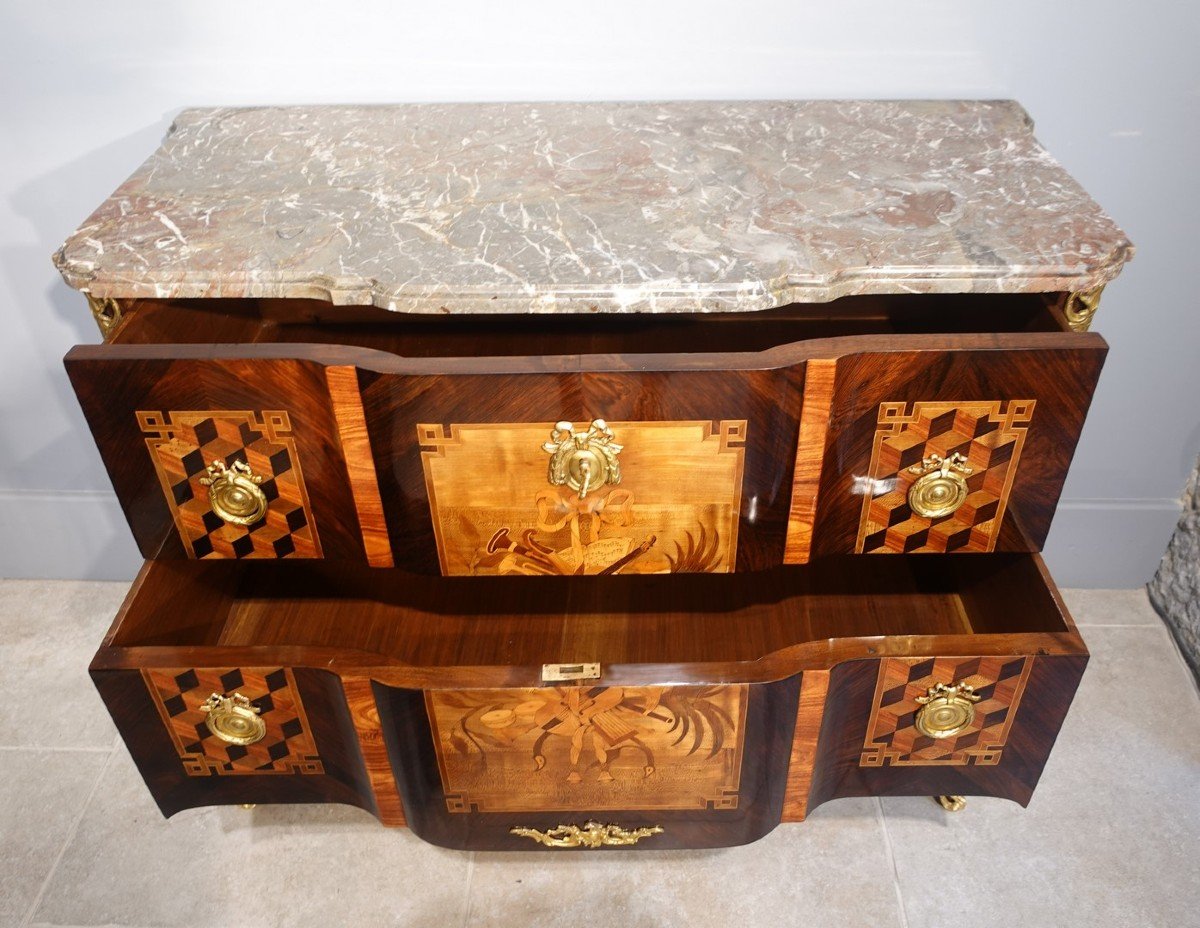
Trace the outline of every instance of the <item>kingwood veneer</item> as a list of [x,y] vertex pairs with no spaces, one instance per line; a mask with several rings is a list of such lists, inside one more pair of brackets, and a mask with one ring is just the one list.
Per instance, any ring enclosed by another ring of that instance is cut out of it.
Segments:
[[1108,346],[1088,328],[1102,289],[1132,252],[1122,233],[1040,148],[1020,107],[1004,102],[813,102],[200,109],[183,113],[162,148],[97,210],[55,257],[66,279],[88,295],[105,343],[71,349],[66,366],[146,564],[92,665],[93,678],[164,814],[207,803],[350,802],[449,848],[702,847],[745,843],[835,797],[866,795],[996,795],[1027,804],[1082,673],[1088,654],[1039,557]]

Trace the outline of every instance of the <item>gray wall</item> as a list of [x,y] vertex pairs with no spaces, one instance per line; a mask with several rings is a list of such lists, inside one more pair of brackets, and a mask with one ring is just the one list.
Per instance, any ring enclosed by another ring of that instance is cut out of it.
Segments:
[[61,284],[48,258],[67,233],[155,147],[177,110],[187,105],[448,100],[855,97],[1012,97],[1034,115],[1040,139],[1128,231],[1140,255],[1106,294],[1096,325],[1113,347],[1047,548],[1050,565],[1063,585],[1131,586],[1150,578],[1176,520],[1185,476],[1200,449],[1198,315],[1193,298],[1193,228],[1200,214],[1196,162],[1200,147],[1200,13],[1193,3],[1092,3],[850,2],[655,0],[563,4],[562,0],[321,3],[273,0],[148,3],[61,0],[56,4],[6,3],[0,13],[0,364],[0,576],[130,577],[138,559],[60,364],[69,345],[98,338],[82,298]]

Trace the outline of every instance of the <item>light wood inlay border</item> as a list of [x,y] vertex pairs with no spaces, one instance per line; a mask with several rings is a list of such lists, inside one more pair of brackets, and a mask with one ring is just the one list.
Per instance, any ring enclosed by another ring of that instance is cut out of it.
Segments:
[[[1032,669],[1034,658],[1022,655],[949,657],[951,656],[887,658],[880,661],[876,687],[859,765],[864,767],[907,766],[994,766],[1000,763]],[[914,721],[920,705],[915,701],[937,683],[967,683],[985,695],[976,705],[974,722],[955,737],[935,739],[922,735]]]
[[[881,402],[867,477],[878,491],[864,494],[855,553],[911,553],[990,552],[995,549],[1025,440],[1037,403],[1035,399],[1014,400]],[[905,465],[909,459],[919,463],[933,453],[945,457],[958,447],[965,447],[967,462],[972,468],[966,501],[950,515],[931,520],[912,511],[906,495],[918,477]]]
[[441,570],[444,576],[605,574],[733,572],[737,561],[747,419],[715,420],[607,421],[622,446],[620,486],[601,486],[584,499],[573,489],[548,484],[545,442],[553,423],[417,423],[416,430]]
[[828,432],[830,415],[833,398],[837,363],[835,359],[814,359],[807,361],[804,384],[804,396],[800,421],[787,535],[783,561],[790,564],[808,563],[810,557],[818,494]]
[[[316,524],[305,483],[290,414],[285,410],[135,410],[135,415],[181,539],[189,558],[319,558],[323,556]],[[251,466],[258,477],[273,482],[277,491],[262,523],[253,530],[227,522],[211,528],[209,493],[202,483],[204,462],[230,458],[231,452]],[[293,528],[292,517],[296,510],[303,511],[303,519]],[[276,455],[282,450],[284,463],[277,474]],[[260,437],[247,439],[244,429]],[[204,426],[203,436],[196,430]],[[197,463],[185,463],[195,457]]]
[[406,827],[406,819],[401,798],[398,792],[383,736],[379,715],[370,680],[366,678],[342,677],[342,684],[376,803],[379,819],[386,827]]
[[830,672],[826,670],[814,671],[805,671],[802,676],[795,731],[790,757],[782,816],[784,822],[802,822],[807,815],[809,798],[823,713],[830,680]]
[[331,366],[325,369],[327,380],[368,563],[375,567],[393,567],[394,563],[359,387],[356,367],[350,366]]
[[[325,772],[292,670],[285,667],[242,667],[200,667],[142,668],[141,677],[172,740],[187,776],[194,777],[241,775],[321,775]],[[207,715],[201,708],[210,694],[234,691],[245,696],[253,704],[264,704],[267,710],[260,716],[266,727],[261,739],[246,746],[233,746],[217,737],[202,724]]]
[[447,811],[451,813],[543,812],[576,810],[733,810],[739,807],[749,685],[735,684],[712,686],[591,687],[566,686],[488,690],[426,690],[426,706],[433,732]]

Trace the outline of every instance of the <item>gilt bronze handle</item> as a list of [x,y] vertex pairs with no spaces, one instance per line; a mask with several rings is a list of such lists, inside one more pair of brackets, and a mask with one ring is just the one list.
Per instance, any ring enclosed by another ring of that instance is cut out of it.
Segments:
[[915,701],[921,705],[914,719],[915,727],[923,734],[936,739],[943,739],[957,736],[967,730],[975,719],[975,703],[981,699],[969,684],[961,683],[950,685],[939,683],[928,689],[925,695],[916,697]]
[[605,846],[631,846],[644,838],[663,833],[663,828],[659,826],[641,827],[627,830],[612,824],[606,825],[590,820],[582,827],[574,825],[559,825],[545,831],[520,826],[509,829],[511,834],[529,838],[547,847],[560,848],[595,848]]
[[253,473],[249,465],[244,460],[236,460],[228,468],[224,460],[215,460],[207,468],[207,476],[200,478],[200,484],[209,487],[209,500],[213,512],[225,522],[236,525],[251,525],[265,517],[268,507],[267,497],[259,485],[263,478]]
[[579,494],[580,499],[586,498],[587,493],[606,484],[619,484],[621,480],[620,464],[617,457],[624,447],[614,441],[614,434],[604,419],[594,419],[586,432],[575,432],[573,422],[558,421],[551,432],[551,440],[542,445],[543,450],[551,455],[548,472],[548,482],[554,486],[567,486]]
[[250,703],[248,698],[237,692],[228,697],[214,692],[200,707],[200,711],[206,714],[205,723],[211,733],[224,742],[235,745],[249,745],[259,741],[266,735],[266,724],[259,715],[260,709]]
[[973,473],[973,468],[967,465],[967,458],[957,452],[944,459],[936,454],[930,455],[920,463],[909,468],[910,473],[922,475],[910,487],[908,493],[909,507],[918,515],[928,518],[937,518],[952,515],[965,501],[969,492],[965,476]]

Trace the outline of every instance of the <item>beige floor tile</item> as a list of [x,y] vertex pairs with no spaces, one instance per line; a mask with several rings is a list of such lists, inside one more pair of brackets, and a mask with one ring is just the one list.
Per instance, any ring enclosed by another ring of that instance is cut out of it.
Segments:
[[964,812],[947,816],[926,799],[885,799],[884,807],[910,926],[967,923],[974,928],[1010,928],[1014,925],[1100,928],[1111,926],[1196,924],[1196,873],[1200,843],[1200,704],[1162,626],[1142,628],[1090,628],[1084,632],[1093,657],[1031,805],[1027,811],[1002,800],[972,799]]
[[75,821],[82,810],[108,756],[97,752],[48,752],[32,750],[2,750],[0,754],[0,912],[0,926],[19,925],[48,875]]
[[1094,625],[1122,625],[1161,626],[1161,620],[1151,605],[1144,587],[1126,590],[1064,589],[1062,594],[1069,610],[1078,625],[1082,627]]
[[520,925],[524,928],[576,924],[630,928],[674,928],[803,926],[808,927],[858,925],[885,928],[901,925],[893,877],[874,800],[843,800],[822,806],[804,824],[780,826],[763,840],[744,847],[705,851],[631,851],[477,854],[471,889],[471,927]]
[[129,587],[124,583],[7,580],[0,582],[0,746],[110,749],[116,731],[88,675],[87,668]]
[[384,829],[364,811],[344,806],[261,806],[249,812],[236,807],[189,810],[164,821],[126,753],[121,748],[115,755],[33,919],[35,924],[80,926],[121,925],[192,928],[303,928],[307,926],[403,926],[407,928],[458,928],[465,914],[469,855],[441,850],[421,842],[405,830]]

